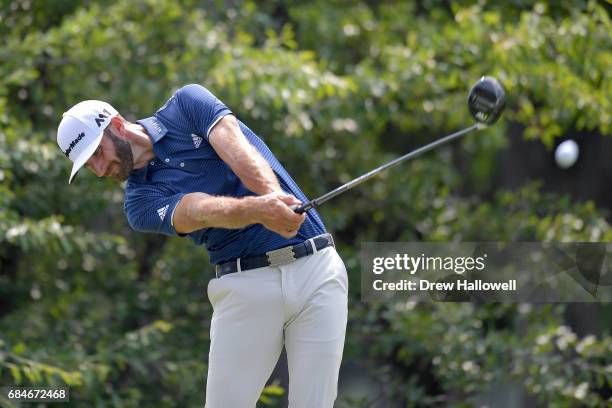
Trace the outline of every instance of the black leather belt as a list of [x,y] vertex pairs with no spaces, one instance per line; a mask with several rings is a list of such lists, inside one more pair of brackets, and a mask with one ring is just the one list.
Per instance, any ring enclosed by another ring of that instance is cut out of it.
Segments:
[[[266,254],[243,258],[241,258],[220,264],[215,265],[215,272],[217,278],[230,273],[263,267],[272,266],[277,266],[290,263],[299,258],[310,255],[329,246],[334,246],[333,240],[330,234],[324,234],[295,245],[282,248],[267,252]],[[317,249],[313,250],[313,245]]]

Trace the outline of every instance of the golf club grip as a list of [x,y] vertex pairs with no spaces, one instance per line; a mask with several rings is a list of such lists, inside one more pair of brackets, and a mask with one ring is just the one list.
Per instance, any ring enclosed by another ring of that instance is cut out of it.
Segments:
[[304,204],[297,206],[299,205],[292,205],[288,206],[297,214],[301,214],[304,213],[313,207],[312,203],[310,202]]
[[289,205],[289,208],[293,210],[295,213],[300,214],[303,212],[302,207],[295,204],[291,205]]

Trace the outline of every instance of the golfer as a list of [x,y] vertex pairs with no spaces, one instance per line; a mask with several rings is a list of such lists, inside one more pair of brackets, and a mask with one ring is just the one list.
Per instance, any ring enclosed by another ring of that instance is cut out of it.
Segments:
[[205,245],[216,275],[208,284],[208,297],[213,309],[206,395],[206,408],[254,408],[284,346],[287,351],[289,374],[289,405],[293,408],[331,408],[337,395],[337,383],[346,329],[348,284],[346,270],[318,213],[297,214],[289,207],[306,201],[306,197],[262,140],[234,116],[226,106],[203,86],[191,84],[178,89],[156,113],[132,124],[106,102],[91,100],[80,102],[64,113],[58,128],[57,141],[61,150],[73,163],[69,184],[83,165],[99,177],[111,177],[120,182],[126,181],[124,208],[130,226],[137,231],[189,237],[196,245]]

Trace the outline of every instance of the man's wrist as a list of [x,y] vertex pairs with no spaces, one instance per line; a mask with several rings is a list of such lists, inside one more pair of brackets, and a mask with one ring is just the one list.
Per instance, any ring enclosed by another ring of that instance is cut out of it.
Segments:
[[280,186],[276,184],[271,184],[267,186],[265,190],[265,194],[259,194],[262,195],[277,193],[284,193],[284,192]]
[[255,196],[248,196],[241,199],[243,206],[241,210],[245,214],[245,218],[248,224],[256,224],[261,223],[261,219],[262,201],[259,197]]

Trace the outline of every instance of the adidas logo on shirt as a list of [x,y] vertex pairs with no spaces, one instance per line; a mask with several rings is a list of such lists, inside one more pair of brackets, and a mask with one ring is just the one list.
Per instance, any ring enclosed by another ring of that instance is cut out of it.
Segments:
[[169,205],[167,205],[165,206],[158,209],[157,208],[157,212],[159,216],[162,221],[164,220],[167,213],[167,211],[169,207]]
[[191,135],[192,137],[195,148],[198,149],[200,146],[203,140],[204,139],[200,136],[192,133]]

